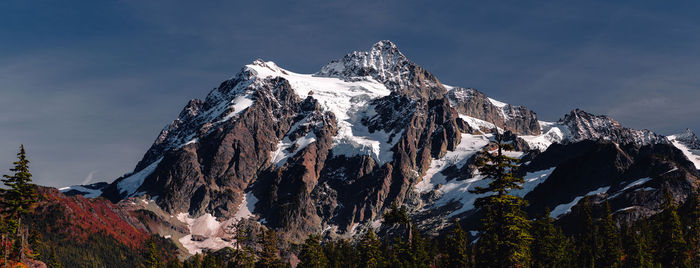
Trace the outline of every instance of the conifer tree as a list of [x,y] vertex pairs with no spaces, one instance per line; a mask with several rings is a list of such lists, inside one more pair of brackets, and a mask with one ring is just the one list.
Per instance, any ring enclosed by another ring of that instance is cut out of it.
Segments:
[[606,200],[604,208],[604,213],[601,218],[599,230],[600,230],[601,247],[599,263],[598,267],[619,267],[621,264],[622,251],[616,225],[613,220],[609,203]]
[[351,243],[344,239],[341,239],[334,242],[329,242],[324,245],[324,252],[329,260],[329,268],[335,268],[356,267],[359,263],[357,255],[357,250],[353,247]]
[[477,159],[477,166],[480,174],[491,181],[487,187],[479,187],[469,191],[478,194],[492,194],[485,197],[478,198],[475,202],[475,206],[486,213],[482,221],[482,230],[477,244],[482,254],[480,258],[488,263],[481,263],[491,267],[511,267],[515,266],[524,267],[529,265],[530,259],[529,247],[532,237],[529,232],[530,223],[522,209],[527,203],[523,198],[508,194],[513,189],[522,189],[523,178],[516,176],[517,159],[504,155],[503,150],[511,150],[512,146],[503,142],[501,134],[495,133],[497,150],[494,154],[488,151],[482,152]]
[[263,231],[261,245],[262,243],[262,250],[259,261],[256,264],[257,267],[278,267],[282,264],[280,259],[278,255],[277,236],[276,232],[271,229],[267,231]]
[[625,241],[625,246],[623,246],[626,255],[623,267],[652,267],[652,262],[649,245],[648,244],[644,232],[636,229],[625,225],[622,232],[623,236],[623,241]]
[[147,248],[146,257],[145,255],[146,262],[145,264],[147,268],[157,268],[161,266],[160,256],[155,244],[153,238],[152,238],[148,240],[147,244]]
[[424,240],[419,231],[415,227],[410,230],[412,231],[410,247],[410,267],[431,267],[432,259],[428,251],[425,239]]
[[591,204],[589,198],[584,198],[582,205],[584,216],[583,231],[578,238],[576,242],[576,246],[578,255],[577,262],[581,267],[587,267],[591,268],[594,267],[599,254],[599,248],[598,229],[593,219]]
[[532,224],[532,236],[538,238],[533,240],[531,247],[533,267],[564,267],[566,263],[567,239],[562,230],[554,225],[554,219],[550,217],[550,213],[549,209],[545,209],[545,213],[540,217],[535,220]]
[[298,267],[303,268],[311,267],[313,268],[328,267],[328,261],[325,255],[321,246],[321,237],[317,235],[310,235],[305,241],[301,249],[299,256],[300,263],[299,263]]
[[445,266],[448,267],[470,267],[469,258],[468,243],[466,232],[462,228],[458,221],[455,221],[452,231],[447,237],[446,246],[447,258]]
[[0,207],[5,221],[4,232],[8,232],[15,235],[13,243],[18,260],[24,261],[27,247],[28,232],[22,226],[22,217],[30,212],[33,205],[37,202],[38,198],[36,186],[32,182],[32,175],[29,171],[29,164],[23,144],[17,154],[18,160],[12,164],[15,166],[9,170],[15,173],[11,175],[3,175],[2,181],[5,185],[5,189],[1,189]]
[[693,192],[688,198],[688,206],[690,209],[688,224],[689,228],[686,235],[687,239],[686,238],[691,254],[692,267],[700,267],[700,196],[697,192]]
[[26,157],[26,153],[23,145],[21,145],[20,150],[17,155],[18,160],[12,164],[15,166],[9,170],[15,173],[12,175],[3,175],[2,181],[5,185],[5,189],[1,189],[2,198],[0,201],[0,206],[8,224],[14,226],[8,231],[17,232],[16,228],[21,224],[21,217],[29,212],[33,204],[37,202],[38,196],[36,192],[36,185],[32,184],[32,175],[29,171],[29,161]]
[[383,258],[381,250],[382,244],[377,238],[374,232],[370,228],[363,236],[360,242],[359,247],[360,261],[361,267],[383,267]]
[[677,208],[673,201],[671,194],[667,187],[664,196],[665,201],[660,231],[660,237],[658,242],[662,246],[660,262],[665,267],[689,267],[690,265],[689,251],[685,239],[684,239],[682,226],[677,212]]
[[245,267],[249,268],[254,267],[255,261],[255,253],[253,247],[252,247],[255,241],[252,233],[250,229],[245,226],[243,221],[239,221],[235,230],[235,247],[236,251],[234,256],[236,264],[240,267]]
[[46,263],[47,267],[56,268],[63,268],[64,266],[60,261],[57,253],[56,252],[55,247],[51,246],[48,250],[49,250],[49,253],[43,256],[45,257],[44,262]]

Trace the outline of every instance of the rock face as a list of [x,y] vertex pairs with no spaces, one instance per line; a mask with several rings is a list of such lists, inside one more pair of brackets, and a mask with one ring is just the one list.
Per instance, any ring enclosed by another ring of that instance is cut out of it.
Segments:
[[537,135],[541,134],[541,129],[535,112],[521,106],[515,106],[490,99],[483,93],[471,88],[465,88],[455,87],[448,91],[448,96],[453,106],[459,113],[489,122],[505,130],[509,130],[517,134],[524,135]]
[[667,139],[648,130],[635,130],[623,127],[620,123],[606,116],[598,116],[591,114],[579,109],[575,109],[561,119],[559,123],[567,126],[571,134],[570,141],[576,141],[602,139],[609,140],[624,144],[633,143],[640,145],[645,145],[659,143],[668,143]]
[[679,142],[684,145],[689,149],[694,150],[700,150],[700,140],[690,129],[686,129],[684,132],[679,134],[673,135],[674,140]]
[[[331,62],[315,74],[297,74],[260,59],[245,66],[238,74],[211,91],[204,100],[191,100],[173,122],[164,128],[132,173],[116,180],[103,190],[102,196],[116,202],[137,196],[152,200],[158,205],[158,221],[178,230],[185,229],[161,214],[175,215],[190,228],[199,220],[220,228],[204,235],[192,232],[199,240],[180,241],[191,246],[218,238],[219,230],[230,231],[243,220],[282,230],[287,238],[298,241],[313,233],[322,233],[328,237],[353,236],[368,228],[381,229],[381,214],[394,203],[406,206],[423,230],[438,233],[456,217],[468,221],[479,213],[472,208],[476,196],[466,190],[489,183],[476,173],[473,156],[485,148],[493,148],[493,129],[500,128],[519,151],[512,155],[523,160],[522,173],[527,182],[517,193],[531,201],[530,211],[537,214],[545,207],[564,205],[562,215],[566,215],[576,199],[602,187],[618,208],[631,204],[645,208],[629,220],[654,214],[659,191],[636,191],[637,186],[670,187],[681,198],[687,195],[697,179],[683,154],[663,137],[646,130],[631,130],[609,118],[575,110],[556,123],[539,122],[535,113],[524,107],[501,103],[474,89],[445,86],[433,75],[408,59],[390,41],[379,41],[368,52],[354,52]],[[628,188],[622,184],[645,177],[653,178]],[[664,173],[673,167],[683,171]]]
[[356,80],[370,77],[383,84],[389,89],[396,92],[416,98],[429,99],[441,98],[446,91],[443,85],[438,81],[436,77],[423,68],[412,62],[400,52],[395,44],[387,40],[383,40],[373,45],[370,51],[366,52],[355,52],[348,54],[341,59],[334,60],[325,66],[316,74],[317,76],[334,77],[345,79]]

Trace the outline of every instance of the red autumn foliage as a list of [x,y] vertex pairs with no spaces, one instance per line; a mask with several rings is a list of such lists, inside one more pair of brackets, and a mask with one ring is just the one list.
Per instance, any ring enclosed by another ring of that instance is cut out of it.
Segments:
[[64,233],[76,240],[83,241],[90,239],[91,235],[99,233],[109,236],[133,249],[142,249],[145,241],[149,238],[149,234],[141,224],[127,212],[104,198],[89,199],[82,196],[66,196],[54,188],[39,187],[40,201],[34,213],[36,215],[55,215],[56,210],[61,210],[60,217],[56,219],[56,224],[47,227],[51,232]]

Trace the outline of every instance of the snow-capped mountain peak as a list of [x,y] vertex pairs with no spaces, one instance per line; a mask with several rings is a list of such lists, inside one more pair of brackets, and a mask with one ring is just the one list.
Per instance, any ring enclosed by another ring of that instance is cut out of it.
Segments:
[[406,65],[410,62],[399,50],[393,42],[386,40],[375,43],[369,51],[355,51],[346,55],[343,58],[334,60],[322,68],[316,75],[328,77],[338,77],[348,79],[356,79],[369,76],[381,82],[389,82],[387,81],[399,82],[400,78],[407,70],[403,70]]

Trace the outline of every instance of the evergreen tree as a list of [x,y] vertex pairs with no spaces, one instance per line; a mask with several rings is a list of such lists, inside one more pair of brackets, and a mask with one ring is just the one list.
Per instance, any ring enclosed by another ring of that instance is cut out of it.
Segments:
[[147,268],[156,268],[160,267],[162,263],[161,262],[159,253],[154,242],[153,238],[152,238],[148,240],[145,258],[146,262],[145,264]]
[[562,230],[554,225],[554,219],[551,218],[549,209],[546,209],[544,214],[533,222],[531,231],[533,237],[538,238],[533,241],[531,246],[532,256],[532,262],[534,267],[562,267],[566,266],[567,248],[567,239]]
[[619,267],[621,264],[622,251],[616,225],[613,220],[609,203],[606,200],[604,209],[604,213],[601,218],[599,230],[600,230],[601,247],[599,263],[598,267]]
[[360,265],[362,267],[366,267],[370,268],[377,267],[383,267],[383,258],[381,250],[382,244],[377,238],[374,232],[370,228],[363,236],[359,243]]
[[24,261],[27,252],[28,236],[28,232],[26,228],[22,229],[23,227],[21,221],[23,216],[27,214],[31,211],[33,205],[37,202],[38,198],[36,187],[31,180],[32,175],[29,171],[29,163],[23,144],[17,154],[18,160],[12,164],[15,166],[9,170],[15,173],[12,175],[3,175],[2,181],[5,185],[5,189],[0,189],[0,206],[5,222],[4,227],[2,231],[16,235],[12,242],[17,260]]
[[582,267],[587,267],[591,268],[594,267],[599,254],[598,228],[593,219],[591,204],[589,198],[584,198],[582,205],[584,216],[583,232],[578,237],[576,244],[576,250],[578,254],[577,263]]
[[336,268],[357,267],[359,263],[359,259],[357,256],[357,250],[353,247],[351,243],[343,239],[341,239],[333,242],[329,242],[324,245],[324,252],[327,257],[329,261],[329,267]]
[[51,247],[50,252],[50,254],[48,260],[46,261],[47,267],[56,268],[63,268],[64,266],[60,261],[58,256],[54,247]]
[[186,268],[203,268],[202,264],[203,260],[203,256],[200,254],[198,253],[193,256],[189,258],[185,261],[183,266]]
[[256,266],[261,267],[281,267],[282,263],[278,255],[277,235],[274,230],[263,231],[261,245],[262,243],[262,250],[259,261],[256,264]]
[[458,221],[455,221],[452,231],[447,238],[446,244],[446,248],[447,256],[445,266],[448,267],[471,267],[469,253],[467,236],[465,231],[461,227]]
[[249,268],[254,267],[255,263],[255,253],[253,248],[255,240],[252,231],[248,227],[244,225],[244,221],[239,221],[236,227],[235,234],[235,245],[234,260],[238,268],[239,267],[244,267]]
[[423,238],[420,233],[417,229],[413,228],[412,231],[409,255],[409,259],[410,263],[409,267],[431,267],[432,259],[428,251],[427,247],[426,242]]
[[625,227],[623,233],[623,241],[625,241],[623,248],[626,254],[624,263],[624,267],[652,267],[652,261],[649,246],[643,232],[635,229],[631,227]]
[[480,173],[491,181],[487,187],[479,187],[469,191],[476,194],[493,194],[488,196],[479,198],[475,201],[475,206],[486,212],[482,222],[482,230],[477,245],[480,249],[480,253],[485,254],[478,257],[486,263],[481,263],[491,267],[511,267],[515,266],[524,267],[529,265],[530,259],[529,243],[533,240],[529,232],[530,223],[522,209],[527,203],[523,198],[508,194],[513,189],[522,189],[523,178],[516,176],[517,159],[504,155],[503,151],[512,149],[512,145],[504,144],[502,135],[497,133],[496,138],[497,149],[495,155],[486,150],[479,155],[476,164]]
[[410,224],[410,219],[407,212],[405,207],[401,206],[400,209],[397,204],[394,202],[391,207],[390,210],[383,215],[383,220],[384,224],[389,224],[387,225],[396,224]]
[[[37,201],[38,197],[36,190],[36,185],[32,184],[32,175],[29,171],[29,161],[26,157],[26,153],[23,145],[21,145],[19,153],[17,155],[18,161],[14,162],[14,167],[9,170],[15,173],[12,175],[3,175],[2,181],[5,185],[5,189],[1,189],[2,199],[0,199],[0,204],[4,216],[8,222],[16,227],[20,225],[21,216],[29,213],[32,206]],[[17,230],[13,228],[15,230],[9,230],[13,232]]]
[[328,266],[328,261],[324,253],[320,243],[321,237],[317,235],[310,235],[305,241],[301,249],[299,256],[300,263],[299,263],[298,267],[302,268],[311,267],[315,268],[326,267]]
[[691,253],[692,265],[694,267],[700,267],[700,196],[697,192],[693,192],[688,198],[688,206],[690,209],[688,224],[689,228],[686,236],[688,245]]
[[677,208],[668,189],[665,190],[664,198],[665,202],[662,214],[659,243],[662,246],[660,260],[661,264],[665,267],[689,267],[690,265],[689,251],[685,239],[684,239],[682,226],[677,212]]

